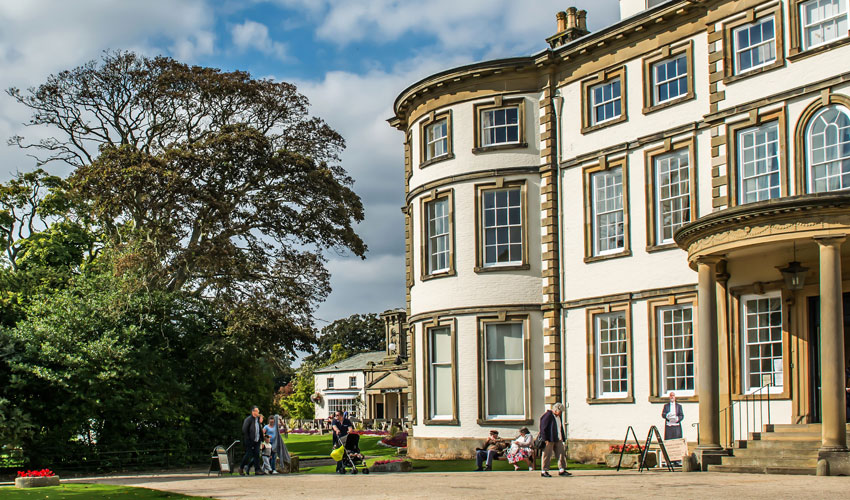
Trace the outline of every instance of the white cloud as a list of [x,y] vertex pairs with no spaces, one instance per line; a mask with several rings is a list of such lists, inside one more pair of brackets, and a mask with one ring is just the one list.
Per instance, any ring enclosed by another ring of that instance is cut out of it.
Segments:
[[[566,8],[560,0],[538,0],[531,2],[518,2],[514,0],[430,0],[426,2],[401,2],[397,0],[276,0],[279,4],[305,12],[317,25],[316,33],[319,38],[344,46],[349,43],[367,40],[380,43],[398,40],[409,35],[425,35],[434,37],[442,49],[483,51],[489,56],[519,55],[543,49],[545,36],[554,34],[556,26],[555,13]],[[577,0],[571,4],[589,10],[588,21],[591,29],[597,29],[618,20],[619,5],[617,0]]]
[[246,19],[245,23],[234,25],[231,29],[231,33],[234,45],[241,50],[255,49],[265,54],[273,56],[282,61],[286,61],[288,58],[286,45],[271,39],[267,25]]

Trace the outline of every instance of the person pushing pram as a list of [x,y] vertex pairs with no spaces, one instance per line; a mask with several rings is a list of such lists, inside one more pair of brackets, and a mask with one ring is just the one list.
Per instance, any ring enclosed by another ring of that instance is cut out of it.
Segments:
[[[350,420],[344,416],[342,411],[337,411],[335,419],[332,421],[333,443],[333,448],[336,449],[342,446],[344,446],[345,442],[344,438],[348,435],[353,426]],[[345,466],[342,460],[337,461],[336,472],[344,474],[345,472]]]

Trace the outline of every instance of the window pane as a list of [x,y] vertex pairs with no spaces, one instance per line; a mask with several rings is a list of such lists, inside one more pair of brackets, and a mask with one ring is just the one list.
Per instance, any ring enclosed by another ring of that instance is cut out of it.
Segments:
[[481,128],[482,146],[505,144],[518,143],[520,135],[519,110],[519,106],[510,106],[510,107],[495,109],[481,111]]
[[690,179],[689,150],[686,149],[654,158],[656,194],[656,239],[658,244],[673,242],[673,235],[678,228],[691,220],[690,211]]
[[522,327],[522,323],[503,323],[501,324],[488,324],[485,329],[486,359],[487,412],[489,416],[524,415],[525,384],[524,379],[524,343]]
[[743,130],[738,133],[738,145],[739,204],[743,204],[770,199],[779,196],[779,161],[778,122],[772,122],[767,124]]
[[597,377],[598,397],[615,396],[620,396],[628,392],[627,339],[626,320],[624,312],[618,312],[596,316],[594,321],[597,350],[597,364],[598,370]]
[[836,105],[832,105],[823,109],[811,119],[807,136],[807,143],[808,153],[807,158],[808,166],[809,192],[818,192],[844,190],[850,188],[850,117],[846,108]]
[[670,392],[686,392],[694,390],[693,328],[693,310],[691,305],[684,305],[659,309],[657,324],[660,349],[661,394],[666,394]]
[[780,297],[758,297],[749,299],[743,300],[743,319],[744,341],[743,351],[748,359],[743,364],[745,372],[744,377],[747,385],[746,390],[750,391],[763,387],[766,376],[774,386],[780,387],[784,384],[781,376],[782,368],[782,305]]
[[[485,265],[522,262],[522,225],[521,188],[506,189],[487,191],[484,195],[485,204],[483,225],[484,229],[484,247]],[[493,208],[487,208],[489,203]]]
[[736,28],[734,39],[735,45],[734,49],[735,55],[735,73],[741,73],[765,66],[775,61],[776,57],[775,26],[775,19],[772,14],[749,24]]
[[596,124],[616,118],[621,115],[621,103],[620,80],[618,79],[595,86],[590,89],[590,93],[592,97],[591,108],[591,114],[592,124]]
[[622,194],[622,167],[616,168],[593,174],[592,179],[592,197],[591,204],[593,208],[594,244],[594,255],[616,252],[624,248],[624,216]]

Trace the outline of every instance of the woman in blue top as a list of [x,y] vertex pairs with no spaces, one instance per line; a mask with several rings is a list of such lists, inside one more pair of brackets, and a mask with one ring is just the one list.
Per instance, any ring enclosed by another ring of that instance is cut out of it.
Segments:
[[[277,423],[273,416],[269,418],[268,425],[263,427],[263,433],[270,438],[271,443],[276,443],[276,436],[278,432]],[[275,466],[276,464],[276,453],[272,451],[270,463],[273,475],[278,473]]]

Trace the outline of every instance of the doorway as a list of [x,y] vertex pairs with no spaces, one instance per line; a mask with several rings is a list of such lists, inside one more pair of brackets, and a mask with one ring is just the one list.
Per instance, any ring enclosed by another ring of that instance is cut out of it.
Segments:
[[[820,296],[808,297],[807,305],[808,309],[809,343],[809,379],[810,411],[811,423],[821,423],[821,390],[820,321]],[[844,316],[843,320],[845,341],[845,361],[850,351],[850,318],[850,293],[844,293],[842,299]]]

